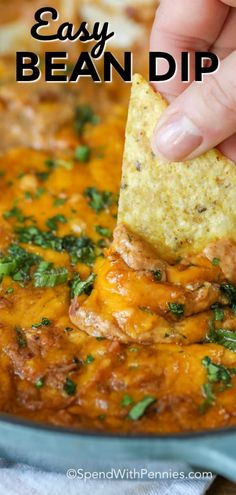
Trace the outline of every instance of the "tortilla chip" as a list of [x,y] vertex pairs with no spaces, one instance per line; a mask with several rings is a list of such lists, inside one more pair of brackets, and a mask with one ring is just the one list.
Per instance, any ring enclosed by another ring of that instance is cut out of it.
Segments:
[[132,231],[150,243],[156,250],[158,255],[167,260],[171,261],[180,256],[196,254],[204,249],[208,244],[219,239],[226,238],[236,241],[236,166],[215,149],[210,151],[198,158],[187,162],[172,163],[156,158],[151,149],[150,141],[155,125],[168,105],[159,94],[155,93],[149,85],[139,74],[134,77],[128,116],[118,217],[118,223],[123,223]]

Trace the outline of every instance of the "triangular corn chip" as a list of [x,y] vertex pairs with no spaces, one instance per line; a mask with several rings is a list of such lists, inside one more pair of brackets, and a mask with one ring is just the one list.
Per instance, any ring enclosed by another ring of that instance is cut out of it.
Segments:
[[187,162],[172,163],[156,158],[151,150],[150,141],[155,125],[168,105],[159,94],[155,93],[148,83],[139,75],[134,75],[127,125],[118,218],[118,223],[123,223],[132,231],[138,234],[152,245],[161,257],[168,260],[173,260],[180,256],[195,254],[202,251],[207,245],[219,239],[226,238],[236,241],[236,166],[215,149],[210,151],[198,158]]

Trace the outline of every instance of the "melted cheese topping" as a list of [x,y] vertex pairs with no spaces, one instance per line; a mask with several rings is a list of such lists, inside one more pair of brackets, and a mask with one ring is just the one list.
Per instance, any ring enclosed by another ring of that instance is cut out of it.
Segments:
[[[154,256],[141,241],[127,231],[124,226],[117,226],[114,235],[114,241],[105,258],[97,260],[95,267],[96,278],[93,290],[90,296],[84,300],[84,296],[73,301],[70,312],[72,321],[88,333],[95,336],[101,336],[112,339],[117,338],[123,342],[160,343],[174,342],[186,345],[192,343],[203,342],[207,337],[212,316],[211,310],[212,306],[221,304],[224,309],[224,315],[236,324],[235,311],[227,307],[227,301],[221,289],[221,285],[225,280],[225,276],[220,267],[220,261],[215,264],[203,256],[197,256],[188,260],[182,260],[173,266],[165,264],[159,260],[155,260]],[[129,251],[126,241],[128,237]]]

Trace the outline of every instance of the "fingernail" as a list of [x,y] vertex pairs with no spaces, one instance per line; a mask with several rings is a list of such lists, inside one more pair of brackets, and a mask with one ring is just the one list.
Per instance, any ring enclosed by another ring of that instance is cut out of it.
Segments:
[[203,140],[203,137],[200,130],[195,125],[186,115],[176,115],[166,120],[165,120],[163,124],[159,124],[154,131],[152,142],[152,147],[155,154],[157,155],[163,156],[169,160],[178,161],[185,159],[195,150],[199,147]]

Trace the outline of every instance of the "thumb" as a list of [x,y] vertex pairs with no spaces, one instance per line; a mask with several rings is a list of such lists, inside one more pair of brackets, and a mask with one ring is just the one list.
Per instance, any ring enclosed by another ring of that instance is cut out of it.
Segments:
[[216,146],[230,136],[236,132],[236,75],[235,71],[236,61],[236,51],[235,51],[221,63],[221,67],[216,74],[206,77],[203,83],[195,82],[172,102],[155,128],[152,140],[152,148],[155,154],[163,156],[168,159],[174,161],[179,161],[193,158]]

